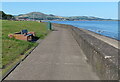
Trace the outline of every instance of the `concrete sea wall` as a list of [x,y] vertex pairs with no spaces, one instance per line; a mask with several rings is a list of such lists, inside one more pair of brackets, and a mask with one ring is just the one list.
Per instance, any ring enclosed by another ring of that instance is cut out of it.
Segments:
[[76,40],[83,51],[87,58],[87,62],[91,65],[92,65],[93,71],[95,71],[102,81],[103,80],[117,80],[119,79],[118,68],[118,49],[101,40],[91,35],[76,27],[70,25],[58,24],[53,24],[53,26],[55,26],[68,29],[73,35],[75,39]]

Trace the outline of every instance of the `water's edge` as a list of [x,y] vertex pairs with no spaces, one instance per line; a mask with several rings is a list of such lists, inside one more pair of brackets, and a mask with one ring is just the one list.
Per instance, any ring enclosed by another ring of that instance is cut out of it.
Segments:
[[[117,39],[106,36],[96,33],[92,31],[87,30],[80,28],[79,29],[87,33],[88,34],[89,34],[96,38],[101,40],[114,47],[120,49],[119,44],[120,44],[120,40],[117,40]],[[62,24],[54,23],[52,24],[62,25],[63,26],[64,25],[64,27],[72,27],[70,26],[74,27],[76,26],[65,24]],[[78,28],[77,26],[76,28]]]
[[102,21],[51,21],[51,23],[63,24],[72,25],[72,26],[84,29],[98,34],[111,38],[118,40],[120,40],[120,38],[118,36],[118,21],[112,21],[114,22],[110,21],[104,21],[106,22]]
[[[118,59],[119,55],[118,57],[118,49],[114,47],[99,39],[84,31],[82,30],[84,29],[80,29],[76,27],[74,27],[70,25],[60,24],[55,24],[54,22],[53,26],[54,26],[67,29],[71,32],[73,36],[79,45],[80,47],[83,51],[87,58],[89,64],[92,66],[93,70],[94,71],[95,71],[102,81],[103,80],[116,80],[120,79],[118,72],[119,72]],[[89,30],[88,32],[90,32]],[[105,38],[107,38],[106,36]]]

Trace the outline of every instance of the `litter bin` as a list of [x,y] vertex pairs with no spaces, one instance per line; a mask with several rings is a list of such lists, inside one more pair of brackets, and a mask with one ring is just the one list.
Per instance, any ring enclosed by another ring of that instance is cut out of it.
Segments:
[[48,23],[48,29],[51,30],[52,30],[52,25],[50,21]]

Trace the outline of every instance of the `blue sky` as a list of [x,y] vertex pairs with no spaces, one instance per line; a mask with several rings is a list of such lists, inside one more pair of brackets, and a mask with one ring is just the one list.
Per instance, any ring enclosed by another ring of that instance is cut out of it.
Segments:
[[2,9],[5,13],[10,14],[16,15],[21,14],[23,14],[31,12],[41,12],[47,14],[52,14],[60,16],[93,16],[97,17],[108,18],[117,19],[118,15],[118,3],[116,2],[3,2],[2,5]]

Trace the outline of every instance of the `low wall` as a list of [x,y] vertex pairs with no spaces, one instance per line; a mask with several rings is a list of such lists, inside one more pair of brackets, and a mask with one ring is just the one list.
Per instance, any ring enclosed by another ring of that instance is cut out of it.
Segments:
[[90,65],[91,63],[93,70],[94,71],[95,71],[102,81],[103,80],[117,80],[119,79],[118,74],[118,49],[108,44],[103,41],[96,38],[76,27],[70,26],[72,25],[57,24],[53,24],[53,26],[62,27],[67,29],[70,30],[76,40],[86,56],[88,60],[87,60]]

